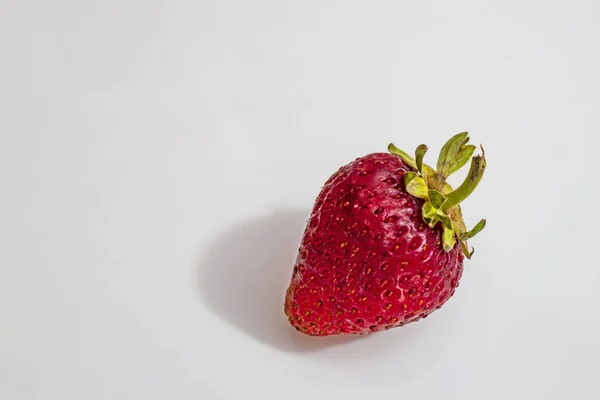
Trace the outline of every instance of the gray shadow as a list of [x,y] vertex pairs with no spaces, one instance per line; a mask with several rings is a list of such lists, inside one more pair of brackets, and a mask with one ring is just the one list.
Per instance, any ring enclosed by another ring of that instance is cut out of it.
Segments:
[[[289,325],[283,309],[284,297],[291,275],[297,252],[309,213],[296,210],[278,210],[260,217],[241,222],[228,229],[211,243],[202,255],[199,267],[199,287],[202,300],[211,311],[226,323],[267,346],[290,353],[300,354],[307,360],[334,370],[344,370],[348,379],[369,379],[363,375],[365,366],[374,372],[378,380],[372,384],[381,384],[381,380],[409,380],[428,371],[436,362],[444,347],[448,345],[445,339],[450,330],[443,318],[437,318],[437,323],[428,319],[405,327],[366,336],[311,337],[298,332]],[[390,366],[390,356],[394,362]]]
[[199,278],[199,286],[202,299],[211,311],[227,323],[266,345],[287,351],[296,352],[315,351],[355,340],[361,337],[335,337],[315,338],[299,333],[291,327],[285,315],[283,306],[285,294],[291,275],[297,252],[309,213],[296,210],[278,210],[263,216],[243,222],[229,229],[210,244],[200,261]]

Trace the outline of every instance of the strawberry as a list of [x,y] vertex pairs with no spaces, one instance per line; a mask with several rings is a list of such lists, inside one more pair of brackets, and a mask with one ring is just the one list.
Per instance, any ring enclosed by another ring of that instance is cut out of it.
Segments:
[[[472,258],[466,241],[483,229],[486,220],[481,220],[470,232],[465,228],[459,204],[475,189],[483,175],[486,164],[484,153],[472,157],[476,147],[468,144],[467,132],[453,136],[443,147],[435,170],[422,162],[428,147],[419,145],[414,159],[390,143],[388,153],[375,153],[364,156],[339,169],[325,184],[317,199],[305,230],[285,300],[285,313],[295,329],[310,335],[362,334],[400,326],[426,317],[439,308],[454,294],[462,274],[464,257]],[[455,190],[446,182],[447,177],[465,165],[470,160],[472,165],[465,181]]]

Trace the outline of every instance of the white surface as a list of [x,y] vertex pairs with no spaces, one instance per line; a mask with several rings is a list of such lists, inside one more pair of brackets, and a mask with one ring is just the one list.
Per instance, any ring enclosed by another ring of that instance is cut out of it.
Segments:
[[[0,12],[0,399],[263,399],[364,398],[580,400],[600,399],[600,271],[597,251],[599,218],[594,204],[600,197],[597,173],[600,121],[600,5],[599,1],[280,1],[2,0]],[[323,181],[341,165],[369,152],[384,151],[390,140],[409,151],[422,142],[430,144],[432,158],[450,135],[465,130],[486,147],[490,166],[479,189],[464,206],[469,224],[487,216],[488,228],[473,242],[477,251],[454,298],[438,313],[415,325],[348,342],[302,338],[287,326],[281,305],[306,217]]]

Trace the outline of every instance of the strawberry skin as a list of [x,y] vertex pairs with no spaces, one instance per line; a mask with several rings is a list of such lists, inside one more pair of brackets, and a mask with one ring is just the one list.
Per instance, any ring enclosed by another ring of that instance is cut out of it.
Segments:
[[458,242],[446,251],[442,245],[444,227],[439,223],[432,227],[424,221],[422,214],[424,200],[407,193],[404,181],[406,172],[415,172],[415,168],[396,154],[374,153],[358,159],[337,171],[325,184],[317,199],[304,233],[285,300],[285,312],[291,325],[303,333],[316,336],[369,333],[400,326],[426,317],[445,303],[454,293],[463,272],[463,253]]

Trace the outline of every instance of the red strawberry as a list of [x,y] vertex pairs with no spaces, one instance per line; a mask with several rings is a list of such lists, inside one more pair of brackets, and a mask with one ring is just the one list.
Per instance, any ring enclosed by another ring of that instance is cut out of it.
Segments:
[[361,334],[399,326],[424,318],[440,307],[453,295],[463,271],[463,255],[470,257],[466,241],[485,227],[485,220],[480,221],[471,232],[466,230],[459,204],[475,189],[485,170],[484,154],[472,158],[470,171],[464,183],[454,191],[446,182],[446,178],[468,162],[476,147],[468,144],[468,133],[461,133],[450,139],[442,148],[436,170],[422,163],[427,146],[418,146],[415,160],[391,144],[388,148],[390,152],[369,154],[343,167],[328,180],[318,197],[305,231],[285,301],[285,312],[291,324],[300,331],[310,335]]

